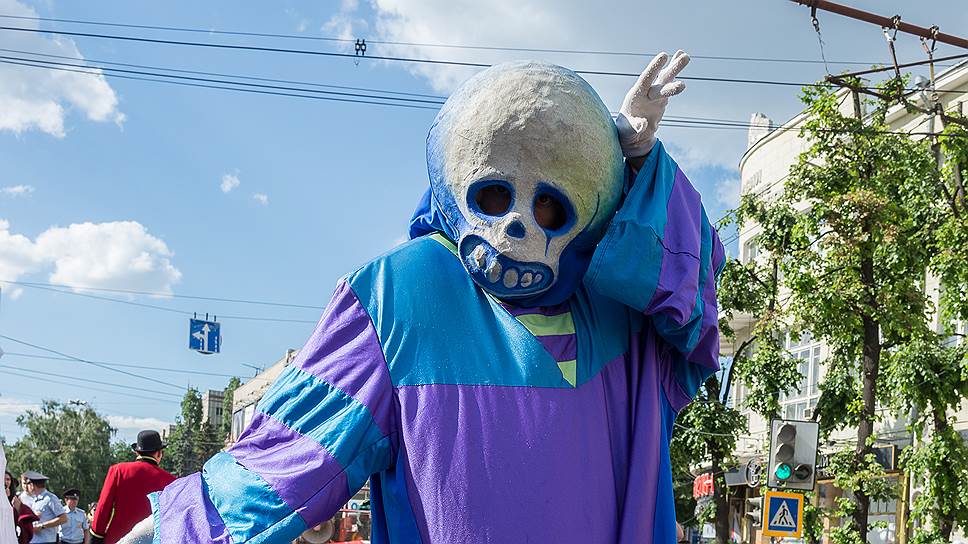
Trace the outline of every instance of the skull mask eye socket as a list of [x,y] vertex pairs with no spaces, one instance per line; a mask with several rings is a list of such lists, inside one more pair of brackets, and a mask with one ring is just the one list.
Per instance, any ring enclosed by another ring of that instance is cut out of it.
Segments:
[[565,225],[568,219],[568,215],[563,204],[553,195],[546,193],[542,193],[537,195],[534,202],[533,211],[536,222],[544,229],[550,231],[558,231]]
[[559,236],[566,232],[575,224],[576,214],[569,198],[555,187],[543,182],[538,185],[532,206],[532,213],[537,224],[550,236]]
[[503,182],[495,181],[490,181],[477,184],[470,192],[474,206],[479,212],[485,215],[498,217],[504,215],[510,210],[513,200],[513,194],[509,186]]

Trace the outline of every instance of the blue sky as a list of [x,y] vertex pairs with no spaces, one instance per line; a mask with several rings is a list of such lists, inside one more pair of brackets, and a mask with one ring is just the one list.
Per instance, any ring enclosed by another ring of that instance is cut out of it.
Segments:
[[[423,142],[434,111],[278,97],[193,88],[0,64],[0,280],[52,283],[324,306],[338,278],[401,241],[414,205],[427,184]],[[518,58],[540,58],[576,69],[638,72],[655,51],[682,48],[694,55],[820,60],[820,49],[806,9],[780,0],[748,0],[740,3],[686,1],[673,3],[496,0],[489,2],[395,0],[257,3],[176,1],[157,3],[0,0],[0,14],[401,42],[642,52],[642,56],[534,53],[370,44],[368,54],[491,63]],[[207,357],[187,350],[188,318],[178,313],[1,283],[0,334],[85,359],[175,369],[179,373],[122,368],[183,387],[222,388],[227,379],[192,372],[253,375],[248,365],[267,366],[306,339],[320,310],[85,292],[179,311],[289,320],[280,322],[223,318],[223,352]],[[230,73],[445,96],[475,69],[272,53],[214,50],[79,37],[61,38],[0,30],[0,48],[180,69]],[[86,400],[110,418],[127,440],[140,428],[175,420],[179,389],[74,362],[23,357],[44,352],[0,338],[4,365],[100,382],[65,385],[19,377],[0,367],[0,434],[12,441],[21,436],[13,418],[43,398]],[[665,128],[658,132],[702,192],[711,217],[717,218],[736,201],[739,181],[736,167],[747,143],[745,130]],[[800,110],[796,87],[689,81],[666,115],[745,120],[756,110],[782,122]],[[821,13],[826,59],[864,64],[830,66],[837,71],[889,60],[879,28]],[[335,42],[188,34],[0,18],[2,25],[334,51],[353,50],[351,45]],[[696,59],[683,75],[807,82],[823,77],[822,64]],[[851,5],[954,32],[968,27],[968,15],[957,0],[918,3],[866,0]],[[588,76],[612,110],[617,110],[631,78]],[[902,36],[898,45],[902,61],[922,59],[917,39]],[[939,56],[954,51],[939,45]]]

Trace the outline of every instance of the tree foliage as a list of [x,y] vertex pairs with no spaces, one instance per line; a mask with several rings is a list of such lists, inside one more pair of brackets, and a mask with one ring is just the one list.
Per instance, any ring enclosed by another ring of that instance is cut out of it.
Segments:
[[[966,477],[959,472],[942,477],[943,462],[964,458],[964,442],[947,430],[945,413],[967,395],[955,381],[965,363],[964,352],[944,351],[930,321],[934,308],[924,275],[929,267],[942,283],[941,309],[944,319],[968,316],[968,222],[964,208],[964,191],[957,165],[968,159],[964,126],[948,125],[940,143],[949,160],[941,170],[931,139],[919,140],[893,130],[887,122],[888,110],[903,101],[904,78],[885,82],[872,101],[822,85],[804,89],[806,115],[801,134],[807,145],[777,196],[744,195],[734,217],[741,228],[757,225],[760,232],[753,238],[762,255],[747,263],[731,262],[726,266],[721,294],[727,320],[742,312],[752,316],[751,335],[735,362],[739,379],[749,388],[747,406],[769,419],[779,413],[778,393],[789,391],[799,380],[797,368],[783,349],[783,335],[809,333],[831,349],[815,414],[823,437],[838,429],[856,428],[856,447],[836,453],[830,469],[846,497],[832,514],[852,519],[831,534],[835,542],[864,542],[868,528],[867,511],[871,499],[887,498],[894,490],[871,454],[879,407],[890,407],[904,417],[913,409],[923,415],[911,425],[919,433],[927,421],[932,422],[932,437],[919,450],[906,451],[904,464],[929,482],[915,516],[947,530],[965,500],[949,483]],[[927,378],[939,374],[943,383],[933,383]]]
[[[723,404],[719,399],[720,383],[717,375],[709,377],[694,401],[682,411],[677,419],[677,429],[673,436],[670,448],[675,479],[687,484],[677,487],[677,506],[686,507],[696,515],[686,517],[690,525],[697,526],[712,520],[716,528],[716,539],[718,543],[729,542],[728,504],[727,489],[723,473],[734,460],[733,455],[739,435],[746,430],[746,420],[738,411]],[[708,507],[695,513],[695,501],[691,500],[690,470],[693,466],[709,464],[714,478],[714,497]],[[680,520],[684,517],[680,510]]]
[[50,478],[48,488],[58,495],[68,488],[78,488],[85,500],[94,500],[98,495],[105,476],[113,460],[110,440],[115,431],[102,416],[89,406],[66,405],[53,401],[44,401],[38,410],[29,410],[17,418],[17,424],[26,429],[26,434],[13,445],[6,448],[10,472],[18,473],[30,470],[41,472]]
[[224,391],[223,406],[223,418],[217,421],[202,421],[203,411],[201,395],[197,389],[190,387],[181,400],[181,413],[168,438],[168,447],[162,461],[162,467],[179,476],[183,476],[200,471],[207,460],[224,448],[231,426],[231,409],[232,397],[240,382],[238,378],[232,378]]

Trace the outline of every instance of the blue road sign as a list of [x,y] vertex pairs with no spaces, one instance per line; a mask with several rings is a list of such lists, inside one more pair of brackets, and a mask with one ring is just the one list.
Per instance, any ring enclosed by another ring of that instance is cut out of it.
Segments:
[[220,324],[216,322],[197,319],[190,319],[189,348],[204,354],[218,353],[220,349]]
[[799,494],[773,491],[769,491],[764,495],[763,517],[763,536],[787,537],[798,537],[802,534],[803,518],[803,502],[804,496]]

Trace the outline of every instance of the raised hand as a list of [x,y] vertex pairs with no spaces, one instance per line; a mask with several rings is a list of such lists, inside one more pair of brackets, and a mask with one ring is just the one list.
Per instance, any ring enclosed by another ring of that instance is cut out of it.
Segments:
[[626,96],[616,121],[622,149],[626,158],[635,158],[647,155],[655,144],[658,125],[663,116],[670,97],[680,94],[685,88],[685,83],[675,79],[689,62],[691,58],[680,49],[672,57],[670,61],[667,53],[663,52],[655,56],[639,77]]

